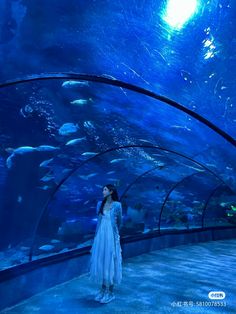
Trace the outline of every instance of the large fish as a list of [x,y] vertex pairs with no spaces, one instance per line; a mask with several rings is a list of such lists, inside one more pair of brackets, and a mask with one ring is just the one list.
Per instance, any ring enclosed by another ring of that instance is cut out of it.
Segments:
[[67,81],[63,82],[62,87],[66,88],[75,87],[82,87],[89,86],[89,85],[88,81],[77,81],[69,80],[71,81]]
[[78,105],[82,106],[88,104],[88,100],[86,99],[79,99],[69,102],[74,105]]
[[85,180],[89,180],[88,179],[97,175],[97,173],[91,173],[93,174],[85,175],[79,175],[80,178]]
[[49,251],[53,249],[54,247],[54,245],[48,244],[46,245],[42,245],[44,246],[39,247],[39,249],[45,251]]
[[7,148],[6,151],[11,153],[11,155],[7,158],[6,163],[7,168],[12,168],[14,159],[16,155],[22,155],[28,153],[30,153],[36,151],[36,148],[29,146],[23,146],[15,149],[11,148]]
[[36,150],[39,151],[43,152],[48,151],[46,152],[51,151],[60,150],[60,148],[58,147],[56,147],[48,145],[41,145],[37,147]]
[[117,158],[119,159],[114,159],[109,162],[112,163],[116,163],[127,160],[123,158]]
[[85,152],[81,154],[84,156],[93,156],[98,154],[94,152],[93,152]]
[[82,141],[86,140],[86,137],[82,137],[82,138],[73,139],[68,141],[66,144],[67,146],[71,145],[75,145],[82,142]]
[[59,129],[58,133],[61,135],[70,135],[77,132],[79,128],[78,124],[70,123],[66,123],[62,125]]

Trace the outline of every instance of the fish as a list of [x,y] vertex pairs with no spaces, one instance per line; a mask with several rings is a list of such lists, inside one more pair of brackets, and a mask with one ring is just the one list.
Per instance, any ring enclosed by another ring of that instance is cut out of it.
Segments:
[[60,243],[61,241],[56,239],[52,239],[50,242],[54,244],[55,243]]
[[185,166],[194,170],[201,171],[199,172],[204,172],[205,170],[204,169],[200,169],[192,166],[186,165]]
[[[83,200],[81,198],[77,198],[75,199],[71,199],[70,202],[81,202]],[[69,212],[71,211],[66,211]]]
[[54,245],[46,244],[48,245],[44,245],[40,247],[39,248],[39,249],[45,251],[49,251],[53,249],[54,248],[56,247]]
[[50,158],[52,159],[48,159],[40,163],[39,167],[47,167],[50,162],[53,161],[54,158]]
[[11,152],[11,155],[7,158],[6,163],[7,168],[10,169],[12,168],[14,159],[16,155],[22,155],[28,153],[34,152],[36,149],[34,147],[28,146],[21,146],[23,147],[19,147],[15,149],[8,148],[8,152]]
[[205,164],[209,167],[213,167],[216,168],[217,166],[215,164],[207,163]]
[[150,144],[150,141],[148,140],[143,139],[139,139],[139,141],[144,142],[146,142]]
[[67,173],[71,171],[73,169],[64,168],[66,169],[63,169],[62,173]]
[[90,99],[77,99],[73,101],[69,102],[73,105],[77,105],[81,106],[86,105],[93,100],[91,99],[93,98],[88,98]]
[[14,154],[23,154],[33,152],[37,149],[36,148],[29,146],[24,146],[14,149]]
[[228,206],[232,203],[230,202],[222,202],[221,201],[220,206],[225,207],[230,207]]
[[37,147],[36,150],[39,151],[43,152],[47,151],[51,151],[60,150],[60,148],[58,147],[56,147],[48,145],[41,145]]
[[86,176],[87,175],[79,175],[80,178],[85,180],[89,180],[88,179],[97,175],[97,173],[93,173]]
[[106,173],[109,175],[114,174],[116,172],[114,171],[110,171]]
[[95,129],[95,128],[92,122],[90,121],[85,121],[84,123],[84,127],[89,128],[91,128]]
[[103,186],[98,184],[95,184],[95,186],[99,188],[103,188]]
[[72,219],[74,218],[70,219],[68,219],[67,218],[66,223],[73,223],[78,221],[78,219]]
[[85,152],[81,154],[84,156],[93,156],[98,154],[94,152],[93,152]]
[[13,153],[14,152],[14,148],[8,147],[10,148],[6,148],[5,151],[9,153]]
[[209,76],[209,78],[211,78],[217,74],[215,73],[211,73]]
[[172,124],[171,128],[184,129],[184,130],[191,131],[191,129],[185,126],[173,125]]
[[17,202],[20,203],[21,203],[23,198],[22,197],[20,194],[17,199]]
[[38,189],[47,190],[53,187],[46,185],[42,187],[37,187]]
[[60,187],[60,190],[64,191],[68,191],[69,189],[67,186],[63,185]]
[[30,153],[36,151],[52,151],[60,149],[59,147],[56,147],[48,145],[41,145],[37,147],[25,146],[24,146],[14,149],[13,153],[16,154],[21,154],[21,155],[26,153]]
[[71,145],[75,145],[82,142],[82,141],[86,140],[86,137],[82,137],[82,138],[73,139],[68,141],[66,144],[66,146]]
[[112,163],[116,163],[121,161],[125,161],[127,159],[121,158],[117,158],[119,159],[114,159],[109,162]]
[[156,164],[160,167],[164,167],[165,165],[165,163],[159,161],[155,161],[155,165]]
[[66,88],[75,87],[73,86],[78,87],[82,87],[89,86],[89,85],[88,81],[74,81],[70,80],[72,81],[67,81],[63,82],[62,87]]
[[59,134],[64,136],[69,135],[70,135],[77,132],[79,128],[78,124],[71,123],[69,122],[70,123],[65,123],[59,128],[58,132]]
[[46,174],[45,176],[40,179],[40,181],[46,182],[50,181],[54,179],[54,176],[50,174],[48,175]]

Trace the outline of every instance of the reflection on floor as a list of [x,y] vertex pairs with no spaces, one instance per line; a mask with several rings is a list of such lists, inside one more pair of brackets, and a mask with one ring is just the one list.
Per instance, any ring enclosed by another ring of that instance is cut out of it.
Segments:
[[[0,313],[22,313],[26,314],[39,313],[92,313],[135,314],[196,313],[213,314],[218,313],[231,314],[236,313],[236,288],[235,284],[236,272],[236,239],[214,241],[190,245],[184,245],[155,251],[135,257],[123,260],[123,280],[121,285],[115,287],[116,299],[107,304],[102,304],[93,300],[93,296],[97,291],[99,287],[88,280],[88,274],[79,277],[38,294],[12,308],[3,311]],[[224,300],[211,300],[208,296],[209,291],[224,291],[226,295]]]

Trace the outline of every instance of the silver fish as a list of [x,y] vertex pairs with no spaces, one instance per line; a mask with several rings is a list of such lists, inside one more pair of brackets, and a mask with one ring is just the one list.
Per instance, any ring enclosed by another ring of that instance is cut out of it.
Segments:
[[38,152],[39,151],[44,151],[42,152],[47,151],[51,151],[60,150],[60,148],[58,147],[56,147],[48,145],[41,145],[36,148]]
[[82,142],[82,141],[86,140],[86,137],[81,137],[83,138],[79,138],[71,140],[66,143],[67,147],[69,145],[75,145]]
[[74,105],[78,105],[82,106],[88,104],[88,100],[86,99],[79,99],[69,102]]
[[17,154],[23,154],[35,151],[36,149],[36,148],[29,146],[24,146],[14,149],[14,153]]
[[53,161],[54,158],[53,158],[46,160],[40,163],[39,167],[45,167],[52,161]]
[[77,132],[79,128],[78,124],[70,123],[71,122],[67,123],[66,123],[61,126],[58,131],[59,134],[64,136],[69,135],[73,133],[76,133]]
[[114,159],[109,162],[112,163],[116,163],[121,161],[125,161],[125,159],[123,158],[117,158],[119,159]]
[[49,251],[53,249],[54,247],[54,245],[46,244],[48,245],[44,245],[40,247],[39,248],[39,249],[45,251]]
[[87,175],[79,175],[80,178],[85,180],[89,180],[88,179],[97,175],[97,173],[93,173],[86,176]]
[[54,176],[49,174],[49,175],[46,174],[45,176],[40,179],[40,181],[46,182],[50,181],[54,179]]
[[63,81],[62,87],[68,88],[70,87],[77,86],[75,87],[79,86],[80,87],[89,86],[89,85],[88,81],[65,81],[64,83]]
[[84,156],[93,156],[98,154],[94,152],[93,152],[85,152],[81,154]]

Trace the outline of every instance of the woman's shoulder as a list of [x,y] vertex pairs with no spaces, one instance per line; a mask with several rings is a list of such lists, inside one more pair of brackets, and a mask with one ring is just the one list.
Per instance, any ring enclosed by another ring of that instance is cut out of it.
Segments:
[[117,201],[114,201],[114,205],[115,203],[116,207],[120,207],[121,206],[121,202]]

